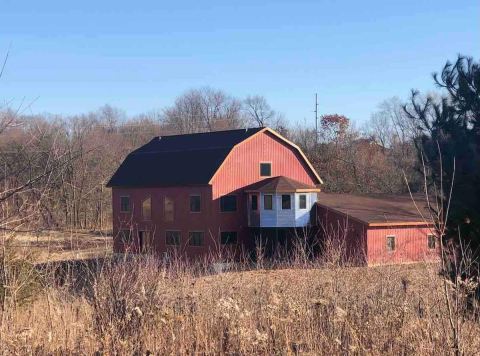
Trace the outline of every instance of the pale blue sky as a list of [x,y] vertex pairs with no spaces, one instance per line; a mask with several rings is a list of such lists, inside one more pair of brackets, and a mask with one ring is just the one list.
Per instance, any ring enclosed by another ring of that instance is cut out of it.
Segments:
[[480,0],[330,1],[128,1],[34,1],[0,0],[0,55],[6,53],[10,45],[10,56],[4,76],[0,82],[0,100],[13,100],[13,104],[25,97],[28,102],[35,99],[30,112],[68,114],[91,111],[107,103],[123,109],[131,115],[171,105],[175,97],[190,88],[208,86],[224,90],[234,96],[243,97],[249,94],[264,95],[272,106],[293,122],[312,118],[314,93],[319,92],[319,112],[344,114],[358,122],[367,119],[381,100],[394,96],[406,97],[411,89],[432,90],[431,72],[439,70],[447,59],[455,59],[458,52],[480,58]]

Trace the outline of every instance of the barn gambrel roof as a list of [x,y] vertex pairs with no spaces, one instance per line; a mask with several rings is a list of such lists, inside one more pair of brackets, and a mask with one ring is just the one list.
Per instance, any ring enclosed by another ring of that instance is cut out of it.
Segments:
[[272,133],[294,147],[304,159],[321,184],[321,179],[298,147],[274,131],[268,128],[251,128],[245,129],[156,137],[146,144],[128,155],[107,184],[108,187],[148,187],[161,186],[204,185],[209,184],[212,178],[234,147],[258,133],[266,131]]

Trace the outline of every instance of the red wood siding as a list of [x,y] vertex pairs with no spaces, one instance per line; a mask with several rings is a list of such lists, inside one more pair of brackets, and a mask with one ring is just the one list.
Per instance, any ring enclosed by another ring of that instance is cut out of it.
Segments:
[[319,229],[319,235],[323,238],[333,238],[338,240],[338,243],[344,243],[346,258],[351,262],[359,264],[363,264],[367,263],[366,255],[367,245],[367,228],[366,224],[348,217],[324,206],[317,204],[316,219],[316,223]]
[[[430,228],[423,226],[398,226],[389,228],[379,227],[370,227],[367,234],[367,246],[368,263],[371,265],[377,264],[431,261],[439,258],[438,240],[437,243],[437,248],[433,250],[428,249],[427,235],[432,233]],[[387,251],[386,236],[394,235],[396,247],[394,252]]]
[[[369,265],[431,261],[439,259],[439,251],[438,240],[434,250],[428,249],[427,235],[431,233],[431,228],[424,226],[402,226],[382,227],[373,227],[364,222],[349,217],[337,211],[321,205],[321,200],[317,206],[317,221],[320,231],[320,235],[328,234],[331,236],[335,234],[345,239],[345,244],[347,256],[351,258],[355,258],[359,261],[364,261]],[[396,249],[391,252],[387,251],[387,242],[386,237],[390,235],[395,236]]]
[[272,162],[272,176],[285,176],[314,186],[316,182],[315,178],[301,156],[297,153],[295,149],[278,138],[267,132],[263,132],[254,136],[232,149],[224,163],[218,171],[212,181],[213,199],[217,199],[221,196],[240,189],[246,186],[265,178],[260,176],[259,162]]
[[[153,239],[153,249],[158,253],[175,250],[188,257],[204,256],[210,253],[218,253],[220,231],[236,231],[238,235],[238,246],[222,247],[229,250],[240,249],[241,244],[248,245],[248,230],[246,218],[246,207],[240,195],[237,199],[237,212],[220,212],[219,200],[212,201],[211,186],[200,186],[196,187],[130,188],[114,188],[112,193],[113,215],[114,251],[119,252],[125,252],[128,248],[134,253],[138,248],[138,241],[137,237],[138,231],[146,230],[151,232]],[[179,248],[165,245],[165,234],[167,230],[181,231],[181,244]],[[172,198],[174,202],[174,222],[167,222],[164,218],[164,200],[166,196]],[[144,221],[141,214],[141,201],[150,196],[152,200],[152,217],[150,221]],[[203,246],[188,246],[189,231],[203,231],[205,235]],[[128,246],[123,245],[118,237],[120,229],[133,229],[134,243]],[[189,197],[197,194],[201,195],[201,212],[190,212]],[[120,196],[129,196],[132,204],[132,213],[120,213]]]

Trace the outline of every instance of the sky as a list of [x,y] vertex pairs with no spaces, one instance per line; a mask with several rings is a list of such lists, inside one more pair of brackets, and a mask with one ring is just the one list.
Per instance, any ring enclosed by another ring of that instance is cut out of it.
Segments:
[[26,114],[47,113],[66,115],[89,112],[107,104],[123,109],[129,116],[173,105],[175,98],[187,90],[206,86],[223,90],[233,96],[241,98],[256,94],[264,96],[275,110],[284,114],[290,122],[305,122],[314,126],[314,95],[318,92],[319,114],[336,113],[345,115],[358,124],[367,120],[380,102],[394,96],[407,98],[412,87],[426,92],[434,89],[431,73],[440,70],[447,60],[454,60],[459,53],[480,59],[480,0],[329,1],[236,0],[210,1],[128,1],[114,0],[52,1],[0,0],[0,57],[9,56],[0,84],[0,101],[14,107],[23,102]]

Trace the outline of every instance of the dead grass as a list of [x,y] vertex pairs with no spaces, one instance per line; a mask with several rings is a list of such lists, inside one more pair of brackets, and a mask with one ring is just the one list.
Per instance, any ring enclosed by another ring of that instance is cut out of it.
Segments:
[[[114,263],[106,262],[92,278],[91,286],[80,290],[72,288],[73,281],[67,279],[61,287],[47,282],[41,294],[32,302],[7,313],[2,331],[3,351],[8,354],[92,354],[96,352],[108,354],[143,354],[149,352],[156,354],[339,354],[380,355],[417,354],[428,355],[449,354],[451,345],[440,280],[436,265],[426,264],[392,266],[368,268],[353,267],[305,268],[300,267],[266,270],[241,270],[212,275],[208,265],[191,266],[178,261],[168,267],[151,257],[129,259]],[[465,354],[475,354],[480,349],[480,328],[473,315],[462,323],[463,350]]]
[[110,235],[102,235],[84,231],[55,231],[43,231],[37,235],[29,233],[27,234],[16,234],[10,247],[14,248],[21,254],[29,253],[34,256],[35,263],[39,263],[100,258],[106,257],[112,255],[112,239]]

